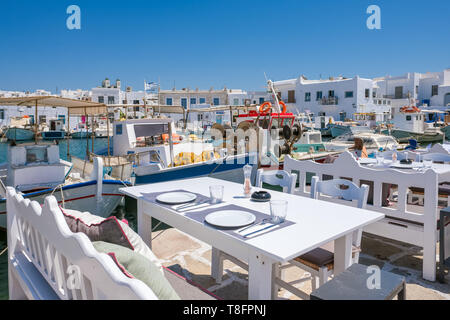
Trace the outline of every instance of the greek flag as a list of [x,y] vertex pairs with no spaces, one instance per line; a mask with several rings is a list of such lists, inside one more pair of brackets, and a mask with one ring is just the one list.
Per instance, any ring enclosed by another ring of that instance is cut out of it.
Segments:
[[151,82],[147,83],[148,82],[144,81],[144,90],[146,91],[150,91],[152,92],[157,90],[158,86],[155,82]]

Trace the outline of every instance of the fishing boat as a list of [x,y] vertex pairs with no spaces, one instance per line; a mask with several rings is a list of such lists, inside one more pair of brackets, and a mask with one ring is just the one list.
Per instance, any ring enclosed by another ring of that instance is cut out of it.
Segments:
[[115,122],[112,148],[108,151],[111,156],[107,156],[108,150],[104,150],[97,153],[105,158],[105,162],[118,157],[124,157],[134,164],[135,185],[205,176],[210,176],[223,179],[242,182],[242,167],[252,161],[248,153],[236,154],[228,154],[224,148],[215,146],[211,142],[190,141],[175,133],[174,119],[152,118],[146,119],[131,119]]
[[50,119],[50,125],[47,131],[43,131],[42,130],[41,135],[44,140],[53,140],[64,139],[65,137],[64,123],[63,120]]
[[79,123],[76,128],[72,131],[71,136],[74,139],[85,139],[92,136],[92,131],[88,128],[86,123]]
[[350,133],[354,134],[358,133],[367,132],[374,132],[367,126],[361,126],[356,122],[338,122],[330,125],[331,135],[334,138],[338,137],[345,134]]
[[[46,196],[54,195],[62,207],[82,211],[89,211],[101,216],[106,217],[110,215],[123,198],[118,189],[131,184],[127,182],[123,182],[108,176],[103,177],[103,164],[100,158],[91,163],[86,163],[82,166],[60,159],[59,154],[59,146],[55,144],[38,144],[30,143],[8,147],[8,161],[0,166],[0,178],[3,186],[11,186],[23,194],[24,198],[37,201],[42,204]],[[0,199],[0,228],[6,228],[6,201],[3,194],[3,199]],[[80,171],[78,167],[82,167]]]
[[6,138],[11,141],[26,141],[34,139],[35,134],[31,127],[31,122],[29,116],[24,116],[22,117],[12,117],[10,120],[10,125],[5,134]]
[[444,134],[439,127],[435,127],[433,122],[427,122],[426,114],[416,106],[405,106],[400,109],[400,112],[396,113],[393,119],[393,128],[382,131],[383,134],[391,135],[401,142],[406,142],[411,139],[415,139],[420,143],[442,142],[444,138]]
[[375,152],[379,150],[387,150],[402,149],[403,147],[395,138],[382,134],[378,134],[367,132],[363,132],[361,133],[348,133],[340,136],[334,139],[329,142],[324,142],[325,148],[329,151],[340,151],[342,152],[353,146],[355,138],[359,138],[363,140],[364,145],[368,153]]
[[94,128],[94,133],[96,138],[106,138],[112,136],[113,134],[112,126],[109,126],[107,122],[109,120],[105,117],[103,117],[99,119],[98,120],[95,130]]

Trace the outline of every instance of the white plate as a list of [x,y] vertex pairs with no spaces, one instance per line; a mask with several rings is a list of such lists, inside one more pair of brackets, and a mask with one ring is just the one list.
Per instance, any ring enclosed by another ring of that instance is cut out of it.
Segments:
[[197,197],[195,194],[187,192],[168,192],[157,196],[156,200],[163,203],[170,204],[181,204],[190,202],[194,201]]
[[245,211],[231,210],[226,210],[224,211],[217,211],[206,216],[205,218],[206,222],[212,225],[225,228],[237,228],[246,226],[251,224],[255,222],[256,218],[253,214]]
[[406,169],[412,169],[414,167],[413,164],[404,164],[398,163],[396,164],[391,164],[390,166],[391,168]]

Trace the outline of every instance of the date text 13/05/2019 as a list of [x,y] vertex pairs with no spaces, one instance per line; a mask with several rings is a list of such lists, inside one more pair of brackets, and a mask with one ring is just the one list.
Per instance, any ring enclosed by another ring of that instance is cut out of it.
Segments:
[[231,315],[259,315],[265,318],[266,312],[266,305],[227,305],[226,308],[213,307],[201,306],[195,306],[192,304],[188,307],[184,307],[183,314],[186,315],[208,315],[213,319],[218,313],[223,313]]

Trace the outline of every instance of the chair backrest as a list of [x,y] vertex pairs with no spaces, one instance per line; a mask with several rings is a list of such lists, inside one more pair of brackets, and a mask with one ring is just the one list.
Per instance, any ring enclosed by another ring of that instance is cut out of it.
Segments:
[[[391,160],[393,155],[395,151],[393,150],[389,151],[386,151],[381,153],[384,159]],[[401,152],[397,151],[397,160],[401,160],[408,159],[408,152]]]
[[319,177],[313,176],[311,182],[311,198],[318,199],[319,194],[327,195],[328,196],[341,198],[350,201],[357,200],[358,204],[358,208],[365,208],[367,204],[368,193],[369,191],[369,186],[365,185],[359,187],[351,181],[343,179],[336,179],[323,181],[319,181]]
[[279,186],[283,188],[283,192],[291,193],[291,195],[294,191],[297,179],[297,174],[292,174],[282,170],[272,171],[264,171],[262,168],[257,171],[256,183],[256,187],[262,188],[264,182],[265,183],[276,186]]
[[[52,196],[47,197],[43,206],[36,202],[25,199],[12,188],[7,187],[8,252],[9,268],[13,269],[18,261],[25,261],[21,258],[26,256],[26,261],[30,261],[39,272],[39,276],[44,279],[60,299],[69,300],[144,299],[157,299],[152,290],[140,280],[128,278],[118,267],[108,255],[96,251],[88,237],[84,234],[71,232],[59,207],[56,198]],[[10,285],[10,298],[23,296],[19,292],[17,286]],[[36,273],[20,275],[30,280],[33,276],[36,283],[42,283],[42,279],[36,279]],[[25,294],[29,298],[36,297]],[[27,281],[18,281],[22,283],[27,283]],[[25,272],[30,269],[24,268]],[[26,292],[26,288],[21,289]]]
[[427,153],[420,156],[421,160],[431,160],[434,162],[450,162],[450,156],[449,154],[437,153]]

